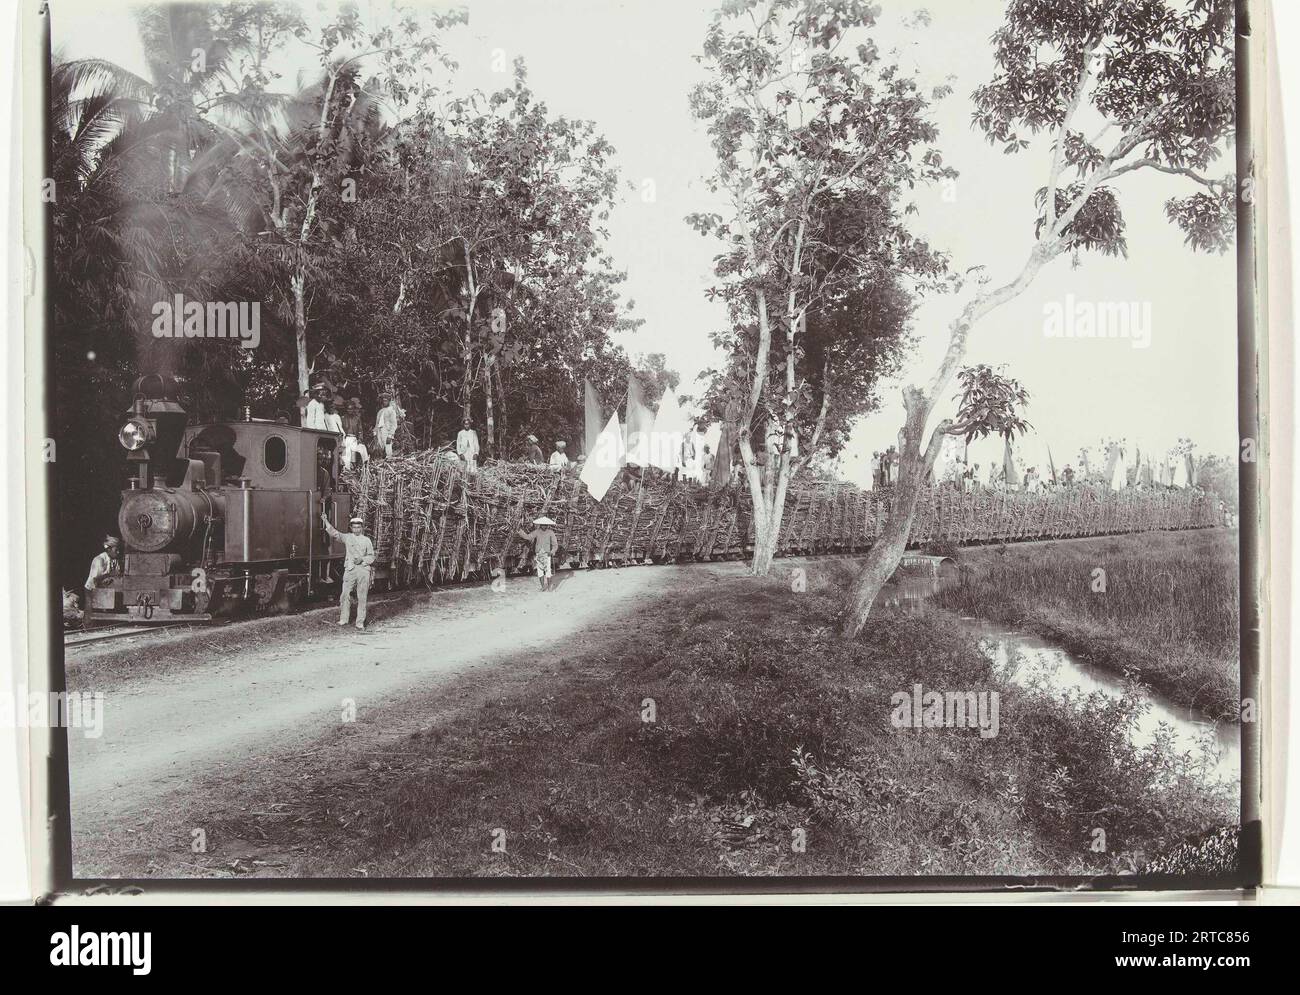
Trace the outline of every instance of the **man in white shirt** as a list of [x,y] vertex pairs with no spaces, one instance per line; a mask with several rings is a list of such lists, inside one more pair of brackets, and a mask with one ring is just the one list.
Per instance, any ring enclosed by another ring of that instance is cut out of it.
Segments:
[[696,456],[695,440],[692,431],[683,433],[680,451],[680,459],[684,477],[691,474],[694,468]]
[[566,442],[562,440],[557,440],[555,444],[556,448],[549,458],[549,464],[551,467],[562,468],[570,463],[565,451],[566,447]]
[[464,464],[468,472],[472,474],[476,472],[476,462],[480,449],[478,437],[469,418],[464,418],[462,424],[462,428],[458,433],[456,439],[456,448],[457,454]]
[[385,404],[378,413],[376,423],[375,434],[379,447],[383,449],[387,457],[391,457],[393,453],[393,440],[397,431],[400,417],[404,415],[404,411],[400,408],[396,396],[389,396],[384,397]]
[[327,431],[325,406],[322,399],[324,395],[324,389],[319,384],[313,391],[311,399],[306,406],[303,423],[304,428]]
[[340,618],[338,624],[343,627],[349,624],[350,606],[350,597],[355,589],[357,600],[356,629],[363,630],[365,626],[368,590],[371,580],[371,566],[376,558],[372,541],[363,534],[364,520],[354,516],[350,521],[350,533],[342,533],[331,525],[327,516],[322,514],[321,519],[330,537],[342,542],[345,550],[345,564],[340,601]]
[[341,436],[345,434],[343,427],[341,414],[337,411],[337,406],[341,401],[341,397],[332,399],[327,399],[325,407],[324,424],[325,430]]

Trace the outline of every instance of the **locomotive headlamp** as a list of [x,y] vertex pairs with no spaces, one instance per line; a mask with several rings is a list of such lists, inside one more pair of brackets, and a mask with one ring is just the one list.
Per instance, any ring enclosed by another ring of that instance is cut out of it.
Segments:
[[142,448],[152,440],[153,431],[149,422],[143,418],[133,417],[126,422],[120,430],[118,436],[120,444],[127,450],[133,452]]

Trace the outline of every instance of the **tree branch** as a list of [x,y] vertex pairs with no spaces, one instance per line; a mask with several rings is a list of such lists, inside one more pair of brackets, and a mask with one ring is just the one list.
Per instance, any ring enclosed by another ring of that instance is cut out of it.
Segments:
[[1145,158],[1128,163],[1109,172],[1107,179],[1111,179],[1132,171],[1142,168],[1149,168],[1172,175],[1179,175],[1187,177],[1215,192],[1222,188],[1229,188],[1233,184],[1227,179],[1216,180],[1199,174],[1187,167],[1167,165],[1153,158]]
[[1047,228],[1050,233],[1054,229],[1056,208],[1055,201],[1059,180],[1064,164],[1064,149],[1070,125],[1081,103],[1085,89],[1091,78],[1090,63],[1096,44],[1090,44],[1084,49],[1081,74],[1072,99],[1066,110],[1055,145],[1048,179],[1046,200]]

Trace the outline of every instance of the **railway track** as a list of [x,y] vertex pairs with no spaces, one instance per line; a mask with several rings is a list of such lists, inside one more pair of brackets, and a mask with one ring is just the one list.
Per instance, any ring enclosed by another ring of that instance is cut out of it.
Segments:
[[164,631],[201,624],[189,621],[177,621],[177,622],[146,628],[135,626],[114,626],[86,631],[65,631],[64,646],[67,648],[133,636],[142,636]]
[[[64,642],[65,651],[88,645],[130,637],[149,637],[180,629],[198,631],[274,617],[289,617],[317,611],[337,611],[337,602],[331,599],[306,602],[295,606],[286,612],[252,614],[245,616],[218,621],[181,619],[176,621],[148,626],[107,624],[88,632],[73,630],[65,631]],[[407,588],[371,596],[368,600],[370,606],[383,605],[410,594],[412,589]]]

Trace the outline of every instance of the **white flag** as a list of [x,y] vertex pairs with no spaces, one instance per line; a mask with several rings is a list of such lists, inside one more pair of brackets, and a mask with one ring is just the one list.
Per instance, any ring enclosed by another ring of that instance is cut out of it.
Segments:
[[1174,488],[1184,488],[1188,486],[1188,480],[1187,461],[1185,455],[1180,453],[1174,457],[1171,475],[1171,483]]
[[601,501],[626,462],[626,450],[617,413],[614,412],[596,440],[593,452],[587,455],[580,478],[596,501]]
[[1127,485],[1127,472],[1124,460],[1124,454],[1122,449],[1117,447],[1114,451],[1114,464],[1110,472],[1109,486],[1113,490],[1123,490]]
[[682,438],[687,428],[687,420],[671,388],[664,392],[650,435],[646,464],[670,473],[681,465]]

